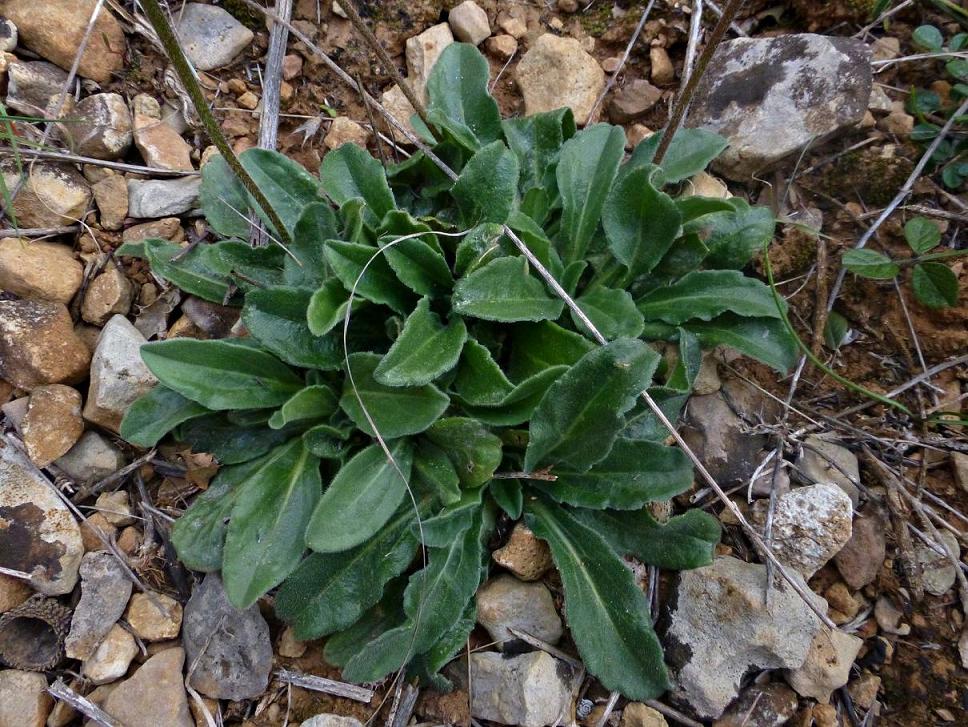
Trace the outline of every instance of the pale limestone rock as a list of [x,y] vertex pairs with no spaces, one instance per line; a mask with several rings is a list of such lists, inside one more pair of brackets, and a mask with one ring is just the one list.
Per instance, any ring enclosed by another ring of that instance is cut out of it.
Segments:
[[75,258],[70,247],[58,243],[17,238],[0,238],[0,289],[21,297],[38,299],[67,304],[79,289],[83,279],[83,267]]

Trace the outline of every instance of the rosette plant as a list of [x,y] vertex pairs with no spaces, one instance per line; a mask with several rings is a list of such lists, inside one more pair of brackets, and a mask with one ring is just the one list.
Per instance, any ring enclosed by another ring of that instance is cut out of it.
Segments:
[[[143,257],[156,275],[200,299],[240,306],[246,336],[216,340],[173,339],[144,345],[142,358],[161,383],[132,406],[121,427],[128,442],[149,448],[168,435],[217,457],[222,469],[171,530],[179,559],[197,571],[220,571],[231,602],[243,609],[274,588],[276,613],[304,640],[327,636],[325,655],[352,682],[373,682],[401,668],[442,688],[439,671],[464,644],[475,622],[475,593],[489,571],[489,542],[520,518],[549,546],[563,586],[566,618],[581,658],[603,685],[635,699],[653,698],[667,688],[667,673],[646,597],[625,558],[673,570],[708,564],[720,534],[716,519],[694,510],[659,523],[645,507],[650,501],[667,500],[691,487],[694,472],[685,453],[664,443],[668,433],[638,395],[647,390],[674,422],[688,399],[703,348],[727,344],[782,371],[797,354],[769,287],[740,271],[773,235],[771,214],[742,202],[684,195],[685,180],[701,171],[725,147],[722,138],[700,129],[677,133],[661,167],[652,164],[659,137],[641,142],[626,160],[623,129],[599,123],[578,131],[569,109],[504,120],[487,90],[488,64],[472,45],[454,44],[445,49],[429,80],[428,125],[412,120],[437,157],[458,173],[455,182],[423,150],[388,167],[351,143],[325,155],[318,178],[281,154],[252,148],[239,158],[270,202],[293,244],[250,247],[248,214],[261,214],[271,237],[273,225],[218,156],[204,165],[200,202],[210,228],[223,240],[185,249],[158,239],[125,246],[121,254]],[[504,233],[512,229],[608,341],[601,346]]]

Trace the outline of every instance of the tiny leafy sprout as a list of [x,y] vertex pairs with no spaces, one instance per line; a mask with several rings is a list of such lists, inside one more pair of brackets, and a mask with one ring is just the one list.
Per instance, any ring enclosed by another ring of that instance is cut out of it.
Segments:
[[[902,263],[914,265],[911,280],[913,292],[918,301],[929,308],[943,308],[958,305],[959,287],[956,275],[948,266],[938,260],[963,254],[960,250],[951,254],[941,253],[929,254],[941,241],[941,231],[934,222],[919,216],[911,219],[904,225],[904,239],[914,255]],[[880,252],[867,249],[853,249],[843,253],[842,262],[846,269],[861,277],[876,280],[894,280],[901,271],[901,263],[897,262]],[[846,333],[846,321],[844,321],[842,334],[838,336],[836,328],[828,331],[828,341],[833,340],[841,341]]]
[[[741,271],[774,235],[771,213],[742,201],[685,196],[686,180],[703,170],[726,146],[720,136],[694,128],[677,133],[660,168],[653,163],[659,137],[644,141],[625,159],[623,129],[599,123],[578,131],[569,109],[504,120],[488,90],[488,64],[473,46],[454,43],[443,52],[428,81],[430,123],[420,131],[459,176],[453,183],[421,152],[387,167],[352,143],[326,154],[317,177],[279,153],[251,148],[240,159],[268,198],[294,241],[290,249],[247,245],[249,214],[262,214],[219,156],[203,166],[200,202],[215,240],[186,250],[158,239],[125,245],[120,254],[145,258],[157,276],[201,299],[238,306],[248,336],[215,340],[172,339],[143,346],[142,358],[161,383],[132,406],[120,428],[127,441],[148,448],[167,436],[218,457],[221,471],[173,527],[172,539],[180,559],[191,569],[221,572],[231,602],[243,609],[274,588],[276,610],[302,640],[328,636],[324,655],[351,681],[370,682],[400,669],[440,689],[448,686],[438,672],[465,643],[476,619],[474,594],[489,572],[488,545],[499,519],[524,522],[549,545],[564,588],[567,619],[581,658],[607,688],[641,700],[665,691],[669,680],[646,597],[623,559],[628,556],[664,569],[696,568],[710,562],[721,531],[716,520],[697,509],[658,523],[645,506],[686,491],[694,477],[685,453],[664,443],[667,432],[638,396],[646,389],[674,421],[690,395],[704,349],[726,344],[783,372],[795,362],[796,349],[769,287]],[[549,288],[503,232],[513,229],[608,341],[598,346],[584,323]],[[655,348],[659,343],[679,350],[674,364],[666,364]]]

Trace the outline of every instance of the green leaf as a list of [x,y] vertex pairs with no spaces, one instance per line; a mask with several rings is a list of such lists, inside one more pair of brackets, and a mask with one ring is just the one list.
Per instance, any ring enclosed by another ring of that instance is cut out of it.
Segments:
[[570,366],[595,347],[594,343],[579,334],[565,329],[548,320],[533,324],[525,324],[513,327],[511,337],[511,358],[509,366],[509,374],[512,380],[520,381],[528,378],[548,368],[564,365]]
[[[259,148],[251,148],[239,154],[239,160],[270,204],[290,234],[294,233],[296,225],[305,207],[320,200],[318,180],[305,170],[301,165],[278,152]],[[250,205],[265,223],[272,224],[264,212],[254,200]]]
[[784,326],[782,321],[772,318],[744,318],[731,313],[725,313],[709,322],[693,321],[684,324],[684,328],[696,334],[705,348],[712,348],[718,345],[725,345],[768,365],[784,374],[797,362],[798,348],[796,342]]
[[235,501],[226,535],[222,576],[228,598],[237,609],[245,609],[288,576],[297,565],[304,549],[303,535],[311,512],[320,496],[321,482],[318,459],[310,455],[298,438],[272,451],[237,485]]
[[637,307],[647,320],[660,320],[673,325],[696,319],[707,321],[727,311],[746,317],[780,318],[781,314],[769,286],[760,281],[733,270],[708,270],[689,273],[672,285],[655,289],[637,301]]
[[937,52],[943,50],[944,39],[940,30],[936,26],[925,24],[917,27],[913,32],[911,37],[912,43],[924,51]]
[[[388,264],[384,252],[377,248],[367,245],[330,240],[326,244],[325,256],[336,276],[347,290],[356,292],[359,296],[375,303],[387,305],[399,314],[411,309],[412,293],[402,284]],[[343,149],[354,145],[344,145]]]
[[495,141],[480,149],[468,162],[450,191],[456,203],[464,226],[469,227],[487,222],[502,224],[507,220],[516,203],[519,172],[517,158],[501,141]]
[[216,413],[192,419],[180,425],[175,432],[175,438],[191,445],[193,451],[210,453],[214,455],[222,465],[232,465],[250,461],[261,456],[274,447],[290,439],[294,434],[288,429],[272,430],[264,422],[244,423],[230,419],[224,414]]
[[199,190],[199,205],[209,226],[222,236],[244,238],[249,236],[250,224],[248,218],[249,202],[245,189],[222,156],[218,154],[210,158],[201,168],[202,181]]
[[229,286],[225,277],[211,266],[212,246],[201,244],[187,251],[180,246],[156,239],[144,240],[144,252],[153,273],[186,292],[212,302],[224,303],[229,293]]
[[[661,165],[661,170],[654,181],[660,186],[681,181],[701,172],[728,146],[727,140],[714,132],[699,128],[678,129],[669,146]],[[660,131],[652,135],[637,145],[623,171],[638,168],[652,163],[664,132]]]
[[414,456],[413,469],[413,484],[424,487],[438,497],[444,505],[450,505],[459,501],[461,496],[460,485],[460,479],[455,468],[447,454],[439,447],[422,437],[418,442]]
[[146,365],[162,384],[188,398],[214,410],[262,408],[281,405],[302,386],[302,381],[294,372],[272,355],[254,348],[225,340],[202,341],[190,339],[175,339],[142,345],[141,354]]
[[772,211],[766,207],[752,207],[742,201],[734,198],[730,201],[736,208],[735,212],[706,215],[695,222],[703,230],[705,244],[710,252],[704,261],[707,267],[714,268],[741,269],[746,266],[755,254],[765,249],[774,236],[775,220]]
[[390,450],[396,465],[389,461],[381,446],[371,445],[357,454],[339,470],[313,512],[306,531],[306,544],[316,552],[335,553],[345,551],[366,541],[384,526],[403,501],[407,491],[412,466],[413,448],[407,440],[392,443]]
[[349,433],[348,428],[340,428],[327,424],[317,424],[303,433],[302,439],[307,449],[313,454],[323,459],[344,461],[344,456],[349,446],[345,441]]
[[451,504],[441,510],[436,514],[424,520],[421,527],[415,525],[413,529],[417,533],[422,535],[425,547],[439,548],[448,546],[455,541],[470,527],[474,516],[481,508],[483,498],[484,488],[480,487],[462,492],[457,502]]
[[488,488],[495,501],[512,520],[519,520],[523,511],[523,487],[518,479],[498,479],[492,481]]
[[270,351],[288,363],[298,366],[327,370],[335,370],[343,364],[342,343],[336,335],[322,336],[314,335],[307,322],[307,314],[313,295],[312,289],[277,286],[250,291],[246,296],[242,314],[242,320],[249,332]]
[[562,507],[534,498],[526,504],[527,523],[537,536],[547,541],[561,577],[565,593],[565,612],[572,636],[585,665],[607,690],[618,691],[630,699],[644,700],[656,697],[669,688],[669,680],[663,659],[661,646],[652,628],[647,598],[636,582],[633,575],[602,536],[582,523]]
[[[443,296],[450,292],[453,285],[453,278],[448,265],[429,226],[418,222],[405,212],[393,211],[387,215],[378,232],[380,245],[388,263],[402,283],[418,294],[426,296]],[[402,239],[417,232],[427,232],[427,236]]]
[[453,690],[454,686],[450,679],[437,673],[455,658],[466,645],[477,621],[477,603],[471,599],[460,619],[429,649],[413,659],[408,667],[407,674],[408,679],[416,679],[423,685],[441,694],[445,694]]
[[575,518],[605,538],[619,555],[630,555],[648,564],[671,570],[684,570],[698,568],[711,563],[721,535],[721,526],[715,518],[700,510],[693,509],[660,525],[647,511],[601,511],[577,510],[572,513]]
[[485,428],[480,422],[473,419],[457,417],[438,419],[425,433],[428,440],[442,450],[451,460],[463,488],[477,488],[489,481],[501,462],[503,454],[501,440]]
[[324,254],[326,240],[338,238],[336,217],[329,203],[321,201],[306,205],[295,227],[290,251],[299,260],[298,264],[291,256],[287,255],[284,262],[284,280],[286,285],[316,287],[326,279],[328,272]]
[[530,472],[543,465],[565,466],[583,472],[606,457],[613,441],[624,424],[622,414],[632,407],[635,397],[648,387],[661,357],[641,340],[620,339],[586,354],[548,389],[533,415],[530,428],[531,435],[524,462],[525,470]]
[[489,68],[487,61],[473,45],[462,43],[454,43],[447,46],[436,61],[427,82],[428,105],[427,110],[433,121],[441,123],[459,138],[469,138],[473,150],[501,138],[501,119],[497,104],[488,92]]
[[[605,338],[611,340],[624,337],[633,338],[640,336],[644,326],[643,318],[630,294],[624,290],[602,287],[596,287],[578,297],[575,302]],[[590,335],[584,325],[572,310],[571,317],[576,327]]]
[[931,308],[943,308],[957,305],[959,294],[958,278],[949,267],[941,263],[933,262],[923,262],[914,267],[912,279],[912,286],[916,297],[923,304]]
[[515,388],[492,357],[488,349],[472,338],[468,338],[462,351],[455,378],[452,384],[453,391],[465,402],[472,405],[496,405]]
[[[317,336],[324,336],[335,327],[344,323],[347,309],[350,305],[351,295],[338,280],[332,278],[327,280],[312,294],[307,310],[307,321],[310,332]],[[362,299],[354,297],[352,301],[352,309],[355,310],[365,303]]]
[[941,229],[933,222],[924,217],[918,216],[909,220],[904,227],[904,237],[911,249],[918,255],[923,255],[941,243]]
[[391,439],[421,432],[425,430],[442,415],[449,405],[449,398],[433,385],[414,387],[387,387],[375,381],[373,374],[381,359],[380,355],[368,353],[356,353],[349,356],[349,369],[352,379],[347,375],[339,405],[361,430],[370,436],[375,434],[365,413],[364,408],[382,437]]
[[375,370],[373,376],[376,381],[387,386],[420,386],[429,383],[454,367],[457,363],[467,335],[466,327],[462,319],[454,315],[445,326],[438,315],[430,310],[430,298],[422,298],[415,309],[406,320],[401,333]]
[[553,482],[536,481],[531,483],[556,501],[577,507],[597,509],[613,508],[622,510],[639,509],[652,500],[666,500],[689,489],[693,482],[692,464],[681,450],[653,442],[617,439],[607,457],[587,471],[571,471],[566,468],[556,468],[557,481]]
[[692,195],[678,198],[674,202],[682,217],[683,223],[690,222],[706,215],[721,212],[732,212],[735,208],[728,199]]
[[273,413],[268,422],[269,426],[273,429],[280,429],[293,422],[327,418],[338,410],[338,400],[331,387],[327,385],[311,385],[300,390],[284,403],[280,409]]
[[280,246],[253,247],[247,243],[235,240],[217,242],[209,247],[209,261],[213,269],[227,277],[232,277],[238,287],[246,291],[283,283],[283,274],[285,253]]
[[238,493],[238,485],[245,477],[251,468],[251,464],[222,467],[207,489],[198,496],[191,505],[173,524],[171,530],[171,540],[180,561],[189,569],[206,572],[218,571],[222,567],[225,537],[228,521]]
[[454,270],[459,275],[465,275],[471,273],[497,258],[506,256],[511,253],[503,239],[503,227],[495,223],[486,223],[474,227],[461,241],[456,248]]
[[354,144],[346,144],[325,155],[320,170],[320,178],[324,192],[339,206],[355,198],[362,198],[365,202],[366,206],[363,212],[365,222],[370,228],[375,228],[387,213],[396,207],[395,200],[387,182],[385,172],[380,162],[363,149]]
[[524,117],[507,119],[502,122],[503,132],[508,145],[518,158],[521,171],[520,188],[523,193],[533,188],[547,188],[556,184],[554,170],[557,165],[562,144],[576,134],[576,126],[571,108],[565,107],[552,111],[539,113]]
[[541,371],[517,384],[504,398],[492,405],[482,406],[475,406],[465,403],[463,407],[467,413],[484,423],[495,426],[512,426],[527,422],[550,386],[567,370],[567,366],[556,366]]
[[849,327],[848,320],[843,316],[835,311],[830,311],[825,324],[824,335],[825,345],[832,350],[837,350],[845,340]]
[[656,189],[650,181],[651,169],[641,167],[617,179],[604,204],[602,221],[609,247],[616,259],[629,268],[630,276],[634,277],[650,272],[659,262],[681,232],[682,215],[672,198]]
[[164,386],[158,385],[134,401],[124,415],[119,430],[121,437],[132,444],[146,448],[153,447],[170,431],[183,422],[208,413],[208,409]]
[[458,280],[454,288],[453,307],[457,313],[486,320],[509,322],[520,321],[536,321],[557,318],[561,314],[564,304],[561,300],[549,296],[542,282],[530,275],[527,260],[522,257],[507,257],[496,259],[465,277]]
[[882,253],[868,249],[852,249],[842,253],[842,263],[848,271],[865,278],[881,280],[893,279],[900,272],[900,267],[888,257]]
[[327,663],[342,669],[350,659],[364,651],[370,642],[385,632],[400,625],[405,619],[402,607],[403,596],[407,582],[405,578],[399,577],[391,580],[386,586],[383,595],[377,604],[368,610],[350,627],[336,633],[326,639],[323,653]]
[[275,608],[278,617],[292,625],[296,638],[303,640],[316,639],[349,627],[381,599],[386,583],[402,573],[412,561],[419,542],[411,529],[417,518],[411,503],[406,501],[376,534],[365,542],[349,550],[337,553],[313,553],[301,562],[276,593]]
[[598,228],[604,204],[624,153],[625,136],[622,128],[605,124],[594,124],[581,131],[562,145],[556,173],[559,191],[562,201],[561,232],[564,242],[562,257],[568,263],[583,259]]

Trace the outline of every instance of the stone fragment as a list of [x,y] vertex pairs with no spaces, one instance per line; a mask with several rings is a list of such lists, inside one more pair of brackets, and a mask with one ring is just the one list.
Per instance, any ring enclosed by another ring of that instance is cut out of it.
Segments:
[[[832,484],[822,483],[815,485],[797,488],[782,495],[777,499],[772,528],[773,550],[781,562],[793,568],[807,580],[839,552],[851,537],[852,509],[850,500],[844,491]],[[762,529],[766,523],[767,500],[759,500],[754,507],[753,520]]]
[[[412,134],[415,133],[409,119],[416,112],[402,90],[396,83],[381,94],[381,103],[384,107],[397,122]],[[400,143],[410,143],[407,137],[394,126],[392,130],[394,140]]]
[[39,385],[58,383],[76,383],[85,377],[91,353],[74,331],[69,313],[63,304],[31,300],[0,301],[0,377],[21,389],[30,390]]
[[[51,108],[52,99],[58,106],[60,102],[59,95],[63,90],[67,80],[67,74],[55,65],[44,61],[18,62],[11,62],[7,67],[7,92],[5,101],[7,108],[29,116],[46,117],[49,110],[53,117],[55,109]],[[64,100],[65,109],[71,100]]]
[[[25,0],[1,0],[0,13],[16,24],[21,44],[64,69],[71,69],[97,4],[96,0],[45,0],[41,3]],[[98,15],[78,67],[78,74],[102,84],[109,82],[115,73],[123,68],[126,45],[124,33],[119,23],[105,6]]]
[[305,654],[307,647],[306,643],[298,640],[295,636],[292,627],[286,627],[281,634],[277,644],[277,651],[280,656],[287,658],[298,658]]
[[197,205],[199,188],[201,183],[201,176],[189,176],[176,179],[128,180],[129,216],[137,218],[152,218],[169,217],[187,212]]
[[821,435],[811,435],[805,439],[796,463],[797,469],[807,483],[830,482],[835,484],[847,493],[856,508],[859,500],[859,490],[856,484],[860,482],[858,459],[851,451],[835,442],[831,438]]
[[405,45],[405,53],[408,71],[408,81],[419,99],[427,103],[426,85],[433,67],[440,55],[446,47],[454,42],[454,37],[448,23],[440,23],[430,27],[418,35],[407,39]]
[[[945,594],[954,584],[956,580],[956,567],[947,554],[940,553],[926,544],[922,544],[916,548],[916,555],[921,567],[923,584],[926,591],[937,596]],[[956,560],[960,559],[960,546],[955,535],[949,531],[943,529],[939,531],[940,537],[947,546],[947,550],[953,551]]]
[[872,707],[877,698],[881,685],[882,678],[866,671],[848,685],[848,692],[855,705],[866,711]]
[[491,31],[489,22],[486,12],[473,0],[466,0],[449,11],[448,22],[457,40],[475,45],[479,45],[483,41],[490,36]]
[[80,526],[85,552],[97,552],[109,550],[111,541],[116,539],[117,528],[112,524],[100,513],[93,513],[84,520]]
[[893,103],[881,85],[874,84],[868,104],[868,109],[873,112],[884,114],[889,114],[893,109]]
[[872,53],[872,61],[878,61],[891,60],[898,57],[900,53],[900,38],[891,36],[885,36],[876,39],[871,45]]
[[0,52],[6,53],[10,53],[16,48],[18,40],[18,31],[15,23],[8,19],[0,17]]
[[6,416],[7,420],[19,434],[20,426],[29,406],[29,396],[24,396],[11,401],[0,407],[0,411]]
[[695,196],[710,197],[718,199],[728,199],[733,196],[729,191],[727,186],[723,181],[712,175],[706,172],[700,172],[688,180],[684,196]]
[[44,674],[10,669],[0,671],[0,724],[4,727],[44,727],[45,723],[54,703],[53,697],[47,692],[47,680]]
[[809,34],[790,34],[767,38],[742,38],[721,43],[698,87],[688,124],[717,132],[729,139],[729,145],[713,166],[732,179],[744,179],[767,170],[809,144],[816,144],[853,127],[864,118],[872,84],[869,46],[858,40]]
[[517,40],[521,40],[527,34],[528,30],[526,22],[522,18],[512,15],[506,15],[502,13],[499,17],[497,23],[499,28],[504,32]]
[[672,83],[675,79],[675,71],[673,65],[666,49],[660,46],[652,46],[650,49],[651,78],[653,82],[659,85],[666,85]]
[[851,668],[863,642],[861,638],[836,630],[832,630],[825,626],[815,636],[805,661],[798,669],[786,671],[786,679],[798,694],[825,703],[829,701],[833,691],[847,684]]
[[237,103],[241,108],[249,110],[255,110],[258,106],[260,100],[258,96],[251,91],[247,91],[240,95],[236,100]]
[[492,553],[492,557],[496,563],[510,571],[522,581],[534,581],[539,579],[553,564],[549,547],[545,542],[536,537],[533,533],[522,521],[515,525],[507,542],[503,546]]
[[89,659],[84,662],[82,669],[82,674],[96,685],[110,683],[125,675],[133,659],[140,652],[133,636],[127,630],[115,623],[110,629],[107,635]]
[[126,464],[123,453],[95,430],[87,430],[67,454],[55,461],[55,465],[78,483],[88,483],[102,479],[115,472]]
[[904,616],[904,614],[894,606],[893,602],[887,596],[883,595],[877,598],[875,605],[874,614],[879,628],[885,633],[889,634],[905,636],[911,633],[911,625],[901,622]]
[[81,416],[81,395],[76,389],[59,384],[35,387],[31,393],[27,411],[20,424],[20,431],[30,459],[39,467],[46,467],[71,449],[84,431],[84,425]]
[[156,384],[157,380],[145,365],[140,356],[140,348],[147,340],[124,316],[114,315],[103,328],[91,362],[89,391],[84,410],[84,418],[116,433],[123,416],[132,403]]
[[362,727],[362,723],[357,719],[353,717],[333,714],[319,714],[301,723],[300,727]]
[[116,93],[100,93],[86,97],[79,102],[70,116],[70,122],[58,125],[58,135],[77,154],[98,159],[119,159],[125,155],[132,143],[132,121],[130,112],[124,98]]
[[218,699],[240,700],[260,696],[267,686],[272,663],[272,651],[268,627],[256,604],[241,612],[231,605],[218,575],[210,572],[195,589],[185,608],[182,639],[190,662],[196,665],[190,680],[191,686],[206,696]]
[[158,238],[170,241],[177,242],[184,240],[184,231],[181,226],[180,220],[176,217],[169,217],[157,220],[131,226],[123,231],[122,236],[123,242],[134,242],[152,238]]
[[365,149],[370,133],[356,122],[345,116],[340,116],[333,119],[329,130],[324,138],[324,142],[328,149],[334,150],[346,143],[353,143]]
[[580,126],[589,121],[589,114],[605,84],[605,74],[595,59],[583,49],[578,40],[546,33],[538,37],[519,62],[515,73],[515,77],[524,99],[526,116],[567,106],[572,109],[576,123]]
[[195,67],[203,72],[231,64],[240,53],[252,43],[255,35],[224,9],[216,6],[197,3],[186,3],[178,15],[177,32],[185,52]]
[[554,601],[546,586],[540,583],[526,583],[506,574],[491,579],[480,588],[476,596],[478,623],[485,627],[498,648],[503,650],[504,644],[517,638],[507,629],[512,628],[538,638],[548,643],[556,644],[563,634],[562,624],[555,608]]
[[124,489],[113,492],[106,492],[99,495],[95,503],[96,511],[101,512],[109,522],[117,527],[124,527],[132,524],[136,521],[132,514],[128,493]]
[[913,131],[915,123],[914,116],[902,111],[893,111],[885,117],[877,122],[877,127],[886,133],[901,137],[905,137]]
[[191,154],[192,148],[171,126],[160,119],[144,115],[136,115],[134,121],[134,142],[148,167],[177,171],[192,171]]
[[638,702],[630,702],[624,707],[618,727],[668,727],[668,724],[663,715],[648,705]]
[[92,280],[84,296],[81,313],[83,319],[93,325],[101,326],[110,318],[115,315],[125,316],[130,310],[134,295],[134,287],[121,270],[114,263],[109,262],[101,273]]
[[148,642],[168,640],[177,637],[180,632],[183,614],[182,606],[175,600],[163,594],[154,592],[150,593],[135,593],[131,598],[124,616],[135,633],[143,640]]
[[643,79],[636,79],[617,90],[610,101],[608,107],[610,119],[615,123],[620,124],[629,123],[643,116],[660,100],[662,93],[660,89]]
[[[92,197],[90,188],[83,176],[69,165],[38,162],[26,167],[27,176],[12,204],[19,226],[27,228],[45,228],[73,224],[83,217],[89,207]],[[3,178],[8,190],[14,190],[21,177],[15,168],[3,167]]]
[[509,658],[496,652],[479,652],[470,654],[470,673],[473,686],[471,708],[471,714],[475,718],[524,727],[540,727],[568,722],[571,697],[571,681],[568,666],[543,651],[536,651]]
[[488,38],[484,43],[486,52],[501,60],[506,61],[513,57],[518,49],[518,42],[513,36],[506,34],[501,34]]
[[83,281],[83,267],[74,257],[71,248],[66,245],[43,241],[34,241],[18,238],[2,238],[0,242],[0,289],[24,298],[33,298],[66,304],[70,302]]
[[968,492],[968,454],[957,452],[951,452],[951,462],[955,482],[964,492]]
[[79,571],[81,579],[81,598],[73,613],[70,630],[65,642],[65,652],[68,657],[82,661],[91,657],[98,646],[123,613],[132,591],[132,583],[115,557],[111,553],[95,552],[84,554]]
[[184,688],[182,671],[185,660],[185,652],[180,646],[159,652],[151,657],[130,677],[116,686],[103,702],[103,709],[127,727],[196,727],[189,710],[187,696]]
[[875,581],[886,557],[887,543],[885,532],[888,524],[885,515],[876,507],[869,504],[858,513],[853,523],[851,537],[834,559],[834,563],[846,583],[853,589],[859,589]]
[[[766,582],[766,566],[721,556],[708,566],[680,573],[676,602],[665,635],[666,657],[674,669],[677,695],[687,701],[700,716],[708,718],[718,718],[730,702],[736,698],[742,678],[750,669],[799,668],[803,663],[821,623],[814,613],[788,584],[780,582],[773,586],[768,606],[764,604],[763,594]],[[813,595],[814,604],[824,612],[827,606],[822,597]]]
[[100,213],[99,221],[103,229],[114,231],[120,230],[128,213],[128,194],[127,181],[120,175],[115,174],[106,177],[92,185],[92,192]]
[[55,492],[53,488],[29,462],[26,458],[11,446],[0,440],[0,522],[4,525],[0,530],[0,566],[32,574],[32,587],[41,593],[52,596],[69,593],[75,587],[83,551],[81,535],[74,517]]
[[648,127],[640,123],[630,125],[627,131],[627,148],[634,149],[640,143],[654,134],[655,132]]
[[282,76],[284,80],[291,81],[297,78],[302,74],[303,64],[302,56],[295,54],[288,54],[284,56],[282,64]]
[[713,727],[776,727],[787,723],[797,710],[798,702],[796,692],[778,681],[761,685],[754,684],[743,691],[740,696],[728,709],[721,718],[713,722]]
[[25,581],[2,574],[0,574],[0,615],[9,611],[20,605],[32,595],[33,591]]

